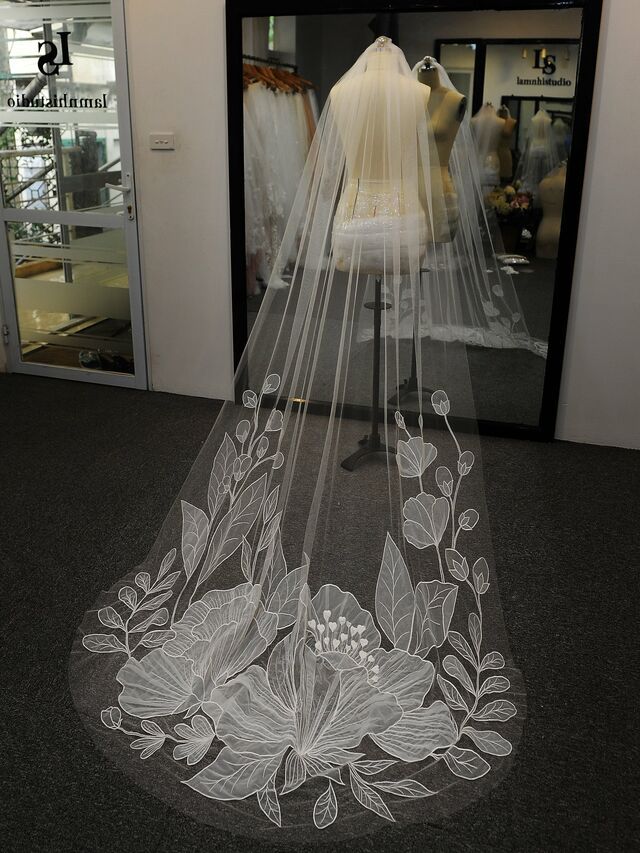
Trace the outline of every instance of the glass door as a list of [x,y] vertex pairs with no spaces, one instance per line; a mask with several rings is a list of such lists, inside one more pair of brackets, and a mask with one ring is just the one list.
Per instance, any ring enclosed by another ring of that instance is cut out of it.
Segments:
[[0,2],[0,269],[4,339],[12,371],[139,387],[147,387],[142,311],[122,0],[21,2]]

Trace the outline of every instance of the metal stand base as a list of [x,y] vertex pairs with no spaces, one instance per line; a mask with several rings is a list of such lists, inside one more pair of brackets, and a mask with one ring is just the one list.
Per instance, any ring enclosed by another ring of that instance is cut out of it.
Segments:
[[394,448],[390,448],[380,441],[379,436],[375,436],[365,435],[358,443],[362,446],[348,457],[341,462],[341,466],[348,471],[354,471],[360,463],[369,455],[378,453],[391,454],[397,453]]
[[394,448],[388,448],[381,440],[379,431],[380,417],[379,399],[380,389],[380,361],[381,339],[381,323],[382,311],[392,307],[387,303],[382,303],[382,279],[378,276],[375,281],[375,301],[371,303],[365,303],[365,307],[374,310],[374,332],[372,393],[371,429],[369,434],[363,437],[359,442],[360,448],[341,462],[341,466],[347,471],[354,471],[362,461],[370,455],[378,453],[391,454],[396,452]]

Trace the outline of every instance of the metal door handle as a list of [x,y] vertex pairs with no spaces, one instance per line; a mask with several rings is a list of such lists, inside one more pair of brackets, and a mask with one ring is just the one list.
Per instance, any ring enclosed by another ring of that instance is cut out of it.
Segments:
[[109,189],[116,190],[120,191],[124,193],[130,193],[132,190],[132,186],[125,184],[117,184],[119,185],[108,183],[104,183],[104,187]]

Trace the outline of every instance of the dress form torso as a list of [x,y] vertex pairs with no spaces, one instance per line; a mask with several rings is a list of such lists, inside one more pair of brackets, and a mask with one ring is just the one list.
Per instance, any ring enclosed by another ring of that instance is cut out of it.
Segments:
[[429,88],[399,71],[392,53],[382,48],[370,54],[365,72],[350,80],[338,82],[330,92],[331,106],[338,132],[343,142],[346,165],[345,185],[336,211],[333,229],[333,248],[337,270],[349,270],[357,266],[357,271],[375,274],[386,272],[403,272],[411,246],[418,246],[423,254],[429,232],[426,200],[418,190],[418,175],[403,175],[402,153],[416,146],[416,115],[425,114],[430,92]]
[[437,242],[450,242],[455,235],[459,216],[457,193],[450,172],[450,160],[453,146],[466,110],[466,98],[455,90],[442,85],[437,66],[429,66],[427,57],[424,64],[418,71],[418,81],[431,88],[427,108],[439,163],[432,165],[432,173],[439,170],[439,179],[435,176],[438,198],[441,190],[445,207],[444,216],[438,217],[435,213],[434,238]]
[[486,186],[497,186],[500,182],[500,160],[498,152],[501,137],[504,133],[505,125],[504,119],[499,118],[492,104],[485,104],[472,119],[471,122],[480,155],[481,175],[482,184]]
[[553,259],[557,258],[566,180],[566,163],[563,163],[554,170],[542,180],[539,186],[539,196],[543,211],[543,218],[538,229],[536,240],[536,253],[538,258]]
[[513,176],[513,159],[511,147],[511,140],[517,124],[517,120],[512,117],[507,107],[503,107],[498,111],[498,115],[504,122],[504,127],[499,139],[498,148],[498,154],[500,162],[500,176],[502,180],[510,180]]

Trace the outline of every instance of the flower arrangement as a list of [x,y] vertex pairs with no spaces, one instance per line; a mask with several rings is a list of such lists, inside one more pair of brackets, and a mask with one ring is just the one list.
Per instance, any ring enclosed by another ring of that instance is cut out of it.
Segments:
[[487,204],[495,211],[499,218],[506,219],[521,216],[530,210],[532,206],[533,197],[531,193],[523,189],[516,184],[516,186],[510,185],[503,187],[496,187],[486,197]]

